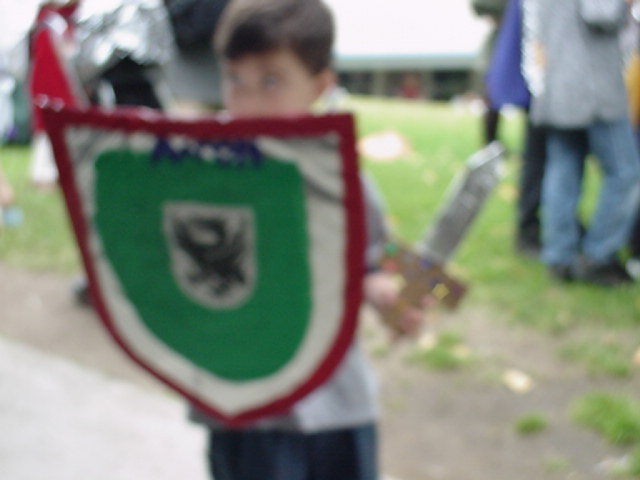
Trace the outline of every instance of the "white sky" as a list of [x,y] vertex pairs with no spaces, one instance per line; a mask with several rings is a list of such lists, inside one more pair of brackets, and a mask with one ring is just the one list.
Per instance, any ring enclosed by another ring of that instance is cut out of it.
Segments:
[[[488,25],[484,19],[479,19],[471,9],[469,0],[325,0],[333,9],[337,26],[337,38],[336,51],[338,58],[381,56],[470,56],[477,53],[487,32]],[[20,34],[27,31],[42,0],[0,0],[0,48],[10,45]],[[123,0],[95,0],[101,4],[118,3]]]
[[469,0],[325,0],[333,9],[337,26],[337,56],[402,55],[410,56],[421,55],[466,55],[478,53],[489,28],[486,20],[478,18],[471,9]]
[[36,15],[40,0],[0,0],[0,48],[3,48],[14,45],[17,38],[27,32]]

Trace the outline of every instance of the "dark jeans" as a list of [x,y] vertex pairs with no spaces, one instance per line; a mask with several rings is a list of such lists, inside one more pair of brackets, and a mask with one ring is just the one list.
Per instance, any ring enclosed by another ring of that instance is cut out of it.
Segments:
[[640,258],[640,209],[637,215],[636,214],[636,219],[630,236],[629,243],[629,251],[631,256],[636,258]]
[[540,243],[540,208],[543,176],[545,168],[546,152],[546,137],[544,128],[535,126],[527,121],[525,146],[523,154],[523,163],[520,178],[520,193],[518,201],[518,211],[517,230],[518,240],[532,245]]
[[[539,245],[541,241],[541,203],[542,189],[547,153],[547,136],[545,127],[534,125],[527,119],[525,146],[522,157],[523,161],[520,177],[520,192],[518,200],[517,235],[518,241],[530,245]],[[585,133],[580,140],[586,150],[588,143]],[[640,251],[640,214],[638,220],[638,248]],[[585,229],[579,220],[581,235]]]
[[310,434],[295,432],[264,430],[214,430],[210,433],[209,456],[210,473],[217,480],[377,480],[377,436],[375,427],[370,425],[353,429],[335,430]]
[[[549,265],[571,265],[580,251],[594,264],[604,264],[615,260],[620,249],[628,244],[630,231],[636,216],[640,194],[640,165],[637,148],[628,119],[621,118],[613,121],[595,122],[585,129],[573,130],[553,128],[547,131],[548,152],[543,185],[543,222],[544,238],[543,261]],[[577,207],[582,197],[582,181],[585,155],[592,152],[602,173],[601,184],[596,207],[585,234],[581,239],[578,224],[575,219]],[[589,145],[584,144],[585,134]]]

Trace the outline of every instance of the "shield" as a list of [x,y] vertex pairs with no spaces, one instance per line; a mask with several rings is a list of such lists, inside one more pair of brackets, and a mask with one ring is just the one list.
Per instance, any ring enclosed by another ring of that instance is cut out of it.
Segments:
[[42,111],[53,145],[64,194],[89,281],[92,297],[101,319],[120,346],[143,367],[211,415],[233,426],[282,412],[327,380],[340,362],[352,340],[361,299],[361,283],[364,265],[364,216],[355,148],[353,119],[350,115],[256,120],[220,121],[216,120],[180,121],[149,113],[85,111],[47,106]]

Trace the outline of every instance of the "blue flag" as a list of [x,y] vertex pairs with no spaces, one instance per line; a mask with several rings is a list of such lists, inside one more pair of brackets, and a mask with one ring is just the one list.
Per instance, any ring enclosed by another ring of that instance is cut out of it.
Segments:
[[521,70],[522,54],[522,17],[521,0],[510,0],[501,24],[488,71],[485,79],[489,99],[493,108],[499,109],[506,105],[513,105],[525,108],[529,108],[530,94]]

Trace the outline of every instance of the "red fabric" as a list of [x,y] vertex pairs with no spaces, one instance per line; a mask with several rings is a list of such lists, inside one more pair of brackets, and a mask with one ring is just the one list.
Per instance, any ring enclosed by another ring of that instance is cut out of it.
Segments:
[[69,4],[60,6],[49,4],[43,5],[38,12],[36,20],[36,25],[40,26],[45,19],[51,14],[56,14],[61,16],[68,24],[68,34],[72,34],[74,25],[73,22],[73,17],[77,11],[79,6],[78,3],[71,3]]
[[[63,7],[43,6],[39,13],[36,22],[35,31],[32,41],[31,64],[30,82],[29,86],[32,102],[33,128],[35,132],[41,132],[44,128],[40,112],[35,106],[34,102],[42,95],[52,98],[59,99],[69,106],[80,106],[80,101],[74,91],[73,84],[60,59],[59,45],[62,40],[71,41],[73,30],[73,23],[71,19],[77,8],[77,3]],[[58,34],[49,29],[46,23],[57,15],[66,21],[67,27],[60,38],[55,38]]]

